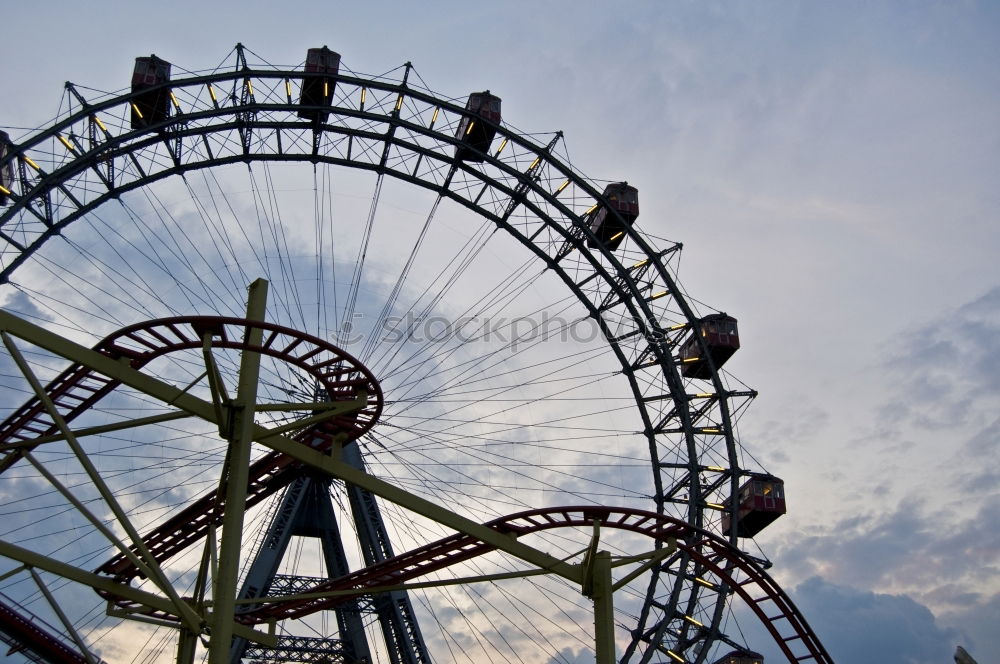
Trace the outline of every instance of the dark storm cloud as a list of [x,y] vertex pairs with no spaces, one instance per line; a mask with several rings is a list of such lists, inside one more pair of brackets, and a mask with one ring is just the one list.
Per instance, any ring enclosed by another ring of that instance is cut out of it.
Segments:
[[[959,515],[946,513],[932,501],[904,501],[894,510],[875,515],[857,515],[845,518],[828,528],[787,538],[778,548],[782,574],[800,578],[816,574],[791,594],[826,644],[834,644],[831,654],[838,661],[920,662],[943,661],[959,642],[980,652],[994,652],[997,644],[995,625],[1000,623],[1000,595],[989,583],[1000,570],[1000,504],[991,499],[970,504],[968,513]],[[879,588],[898,589],[892,594],[869,592]]]
[[[925,605],[904,594],[877,593],[831,582],[820,576],[814,576],[788,592],[834,661],[846,663],[913,664],[936,664],[948,662],[956,645],[964,643],[968,649],[970,642],[961,630],[944,626]],[[765,662],[785,661],[785,658],[759,621],[753,618],[747,606],[739,605],[735,609],[746,644],[763,655]]]
[[881,516],[852,515],[830,527],[799,533],[779,544],[777,558],[781,560],[782,569],[800,578],[821,573],[838,582],[849,582],[867,587],[887,582],[906,556],[928,536],[927,527],[909,508]]
[[[970,635],[963,638],[961,644],[975,657],[984,664],[992,660],[987,658],[990,653],[1000,652],[1000,630],[996,630],[1000,622],[1000,596],[995,596],[988,602],[981,604],[975,602],[975,598],[970,598],[966,605],[954,611],[943,613],[941,617],[942,621],[959,626],[961,633]],[[992,570],[991,574],[996,574],[996,570]]]
[[948,661],[960,637],[956,630],[940,626],[929,609],[905,595],[880,594],[833,584],[818,577],[814,577],[796,587],[795,594],[799,607],[810,617],[811,625],[829,647],[830,654],[836,662],[878,662],[882,664],[935,664]]

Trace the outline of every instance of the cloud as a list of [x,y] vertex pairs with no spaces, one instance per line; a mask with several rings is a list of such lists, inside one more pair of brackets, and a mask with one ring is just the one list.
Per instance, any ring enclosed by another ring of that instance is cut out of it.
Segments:
[[834,584],[819,577],[814,577],[799,585],[795,590],[798,606],[809,618],[811,625],[827,646],[834,660],[845,662],[878,662],[882,664],[929,664],[949,661],[960,634],[956,630],[940,626],[930,609],[905,595],[881,594]]
[[[994,652],[997,639],[995,625],[1000,617],[1000,589],[993,581],[1000,570],[1000,533],[986,524],[1000,523],[1000,504],[988,498],[958,514],[947,510],[934,500],[912,498],[881,514],[864,513],[848,516],[823,529],[790,535],[779,544],[777,572],[786,587],[795,579],[808,579],[795,590],[792,597],[825,642],[847,650],[830,653],[839,661],[933,661],[916,658],[906,630],[930,635],[953,650],[956,643],[980,647],[980,652]],[[899,660],[857,657],[866,648],[897,642]],[[873,622],[883,627],[869,630]],[[926,643],[921,637],[912,643]],[[851,637],[853,628],[859,636]],[[860,586],[869,590],[852,590]]]
[[28,319],[34,322],[45,321],[50,320],[35,304],[27,294],[20,290],[10,290],[5,293],[6,297],[2,305],[4,309],[14,314]]
[[990,411],[995,412],[996,397],[1000,392],[1000,286],[995,286],[983,295],[936,318],[927,324],[895,337],[888,344],[888,358],[883,367],[897,383],[896,397],[885,402],[881,409],[883,420],[889,426],[911,423],[921,426],[940,429],[951,427],[957,420],[982,421],[982,408],[988,405]]
[[857,584],[872,588],[908,593],[941,609],[949,608],[947,597],[962,597],[962,592],[971,592],[983,602],[994,594],[1000,597],[1000,589],[983,586],[981,575],[985,570],[1000,569],[1000,533],[983,525],[1000,522],[1000,507],[992,500],[986,500],[967,514],[957,515],[942,511],[931,503],[909,500],[882,514],[859,514],[845,517],[828,528],[790,535],[779,543],[776,558],[780,560],[782,572],[794,579],[820,574],[834,582]]
[[[788,592],[834,661],[841,662],[877,662],[881,664],[924,664],[948,662],[957,644],[964,643],[968,649],[971,642],[962,630],[947,625],[926,606],[906,594],[879,593],[833,582],[820,576],[813,576]],[[733,611],[740,624],[740,632],[748,646],[764,655],[765,661],[786,661],[784,656],[759,622],[751,616],[748,608],[740,605]]]
[[974,598],[969,598],[967,605],[959,609],[941,614],[941,621],[948,624],[956,625],[963,635],[967,635],[961,643],[972,655],[985,664],[987,653],[995,653],[1000,652],[1000,632],[995,627],[1000,624],[1000,596],[996,596],[984,603],[976,602]]
[[594,660],[595,655],[593,650],[582,648],[575,652],[572,648],[564,648],[556,655],[550,658],[546,664],[591,664]]

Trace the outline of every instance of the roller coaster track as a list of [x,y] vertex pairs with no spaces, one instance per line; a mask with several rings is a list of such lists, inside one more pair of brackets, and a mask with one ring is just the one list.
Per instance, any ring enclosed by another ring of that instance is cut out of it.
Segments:
[[24,609],[0,598],[0,640],[12,646],[6,656],[19,652],[33,662],[47,662],[59,664],[92,664],[97,661],[95,657],[89,660],[81,652],[41,625],[39,620]]
[[[367,397],[367,406],[349,415],[334,417],[297,434],[296,439],[320,449],[328,448],[336,435],[344,442],[360,437],[374,425],[382,409],[382,393],[375,378],[360,362],[335,346],[316,337],[285,327],[264,322],[251,322],[240,318],[196,316],[159,319],[124,328],[100,341],[93,349],[111,358],[126,360],[133,369],[140,369],[156,359],[176,351],[202,349],[204,335],[211,335],[211,348],[255,351],[288,363],[300,369],[334,402],[356,400],[363,392]],[[223,497],[213,491],[192,503],[159,525],[143,539],[157,561],[166,560],[206,535],[212,526],[220,524],[225,505]],[[119,386],[118,382],[80,365],[70,365],[44,388],[66,422],[74,420]],[[57,434],[59,430],[51,415],[35,396],[0,424],[0,444],[16,444],[15,451],[0,460],[0,472],[4,471],[20,458],[22,453],[37,446],[37,440]],[[301,466],[288,456],[271,451],[251,465],[246,501],[249,508],[282,489]],[[97,571],[125,582],[140,575],[139,569],[121,554],[100,567]],[[263,342],[258,346],[251,346],[244,341],[250,326],[264,330]]]
[[[321,339],[277,325],[223,317],[184,317],[157,320],[125,328],[101,341],[94,349],[110,357],[123,359],[137,369],[170,352],[203,348],[205,334],[211,336],[211,347],[258,352],[289,363],[303,370],[335,401],[357,399],[362,392],[367,393],[367,405],[355,415],[340,416],[301,431],[295,439],[320,450],[329,446],[338,434],[342,440],[357,439],[373,426],[382,408],[382,394],[374,377],[354,358]],[[518,537],[547,530],[572,527],[617,529],[641,534],[658,543],[675,542],[679,555],[689,556],[705,572],[693,581],[738,595],[762,623],[790,662],[812,661],[825,664],[833,662],[800,612],[778,585],[757,562],[721,538],[678,519],[643,510],[617,507],[586,506],[537,509],[503,517],[484,524],[491,529]],[[338,592],[337,596],[309,597],[290,601],[262,602],[235,618],[248,625],[309,615],[387,586],[395,586],[495,550],[494,546],[465,534],[454,534],[333,580],[319,582],[303,592],[312,594]],[[146,535],[145,542],[158,563],[169,558],[203,536],[220,521],[225,505],[214,491],[196,501]],[[120,384],[79,365],[72,365],[45,387],[66,422],[80,416]],[[18,449],[32,449],[38,439],[58,433],[58,427],[37,397],[26,403],[0,424],[0,444],[15,444],[15,451],[0,461],[0,473],[19,458]],[[282,488],[302,467],[290,457],[272,451],[251,465],[246,505],[255,504]],[[126,584],[140,575],[139,570],[121,554],[96,570]],[[265,330],[264,341],[256,347],[244,341],[251,326]],[[105,591],[101,594],[124,609],[135,608],[126,600]],[[177,617],[158,612],[155,617],[170,620]]]
[[[663,544],[673,539],[679,552],[690,557],[705,570],[697,582],[718,586],[739,596],[760,620],[790,662],[812,662],[832,664],[832,659],[793,602],[759,564],[721,538],[676,519],[643,510],[613,507],[578,506],[537,509],[499,518],[485,524],[492,529],[518,537],[551,529],[573,527],[616,529],[635,532]],[[335,596],[315,597],[261,604],[237,617],[240,622],[251,624],[297,618],[324,610],[331,610],[353,598],[370,594],[388,586],[396,586],[495,550],[491,545],[465,534],[455,534],[338,578],[301,589],[302,594],[339,593]],[[129,602],[117,600],[121,608],[130,608]],[[172,619],[169,614],[159,614],[159,618]]]
[[[484,524],[498,531],[519,536],[557,528],[575,527],[620,529],[638,533],[658,542],[676,541],[677,549],[699,563],[714,580],[700,579],[702,583],[722,586],[738,595],[758,617],[790,662],[811,661],[830,664],[832,660],[802,615],[789,598],[759,564],[721,538],[676,519],[645,510],[611,507],[578,506],[537,509],[500,518]],[[491,546],[468,535],[456,534],[399,555],[384,562],[314,586],[302,592],[319,593],[351,591],[355,593],[266,604],[241,616],[241,620],[248,623],[260,623],[275,619],[295,618],[321,610],[334,608],[337,604],[380,587],[397,585],[494,550]]]

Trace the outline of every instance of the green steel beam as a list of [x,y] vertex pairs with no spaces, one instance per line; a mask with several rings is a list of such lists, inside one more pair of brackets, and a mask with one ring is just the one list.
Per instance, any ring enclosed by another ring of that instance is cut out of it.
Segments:
[[[254,427],[256,441],[337,478],[361,487],[383,498],[488,544],[543,569],[547,569],[575,583],[582,583],[583,578],[580,567],[566,562],[517,541],[515,534],[500,533],[386,482],[290,439],[274,434],[267,428],[258,425]],[[157,399],[210,422],[219,423],[212,404],[129,367],[126,359],[116,360],[80,345],[4,311],[0,311],[0,329],[58,355],[88,367]]]
[[614,584],[613,590],[617,591],[661,562],[662,560],[676,551],[676,539],[670,538],[666,547],[660,549],[654,552],[649,560],[639,567],[631,572]]
[[593,569],[599,544],[601,523],[600,519],[596,519],[593,524],[592,536],[584,556],[582,574],[583,578],[582,585],[582,591],[585,596],[592,596]]
[[[175,609],[174,604],[167,598],[116,582],[107,577],[83,570],[68,564],[4,541],[0,539],[0,556],[20,562],[26,566],[41,569],[74,582],[94,588],[154,610],[170,613]],[[277,638],[244,625],[233,623],[234,634],[271,647],[277,646]]]
[[[229,434],[229,447],[225,471],[226,505],[223,516],[218,571],[213,584],[214,617],[209,645],[209,664],[228,664],[233,634],[232,628],[240,564],[246,493],[248,482],[261,356],[259,352],[244,350],[241,354],[236,400],[222,409],[231,413],[229,419],[234,425]],[[264,321],[269,282],[258,278],[250,285],[246,318],[251,321]],[[248,346],[261,347],[264,331],[259,327],[248,327],[246,342]]]
[[279,603],[303,600],[380,594],[396,591],[404,591],[454,585],[466,585],[476,583],[529,577],[552,574],[550,570],[536,569],[521,571],[483,575],[472,577],[461,577],[422,582],[418,582],[385,586],[368,587],[361,589],[355,588],[322,592],[240,599],[236,600],[236,605],[245,604]]
[[58,602],[57,602],[40,576],[33,567],[28,569],[30,575],[50,606],[56,614],[64,628],[69,635],[88,664],[97,664],[92,653],[91,653],[73,624],[68,618]]
[[614,664],[616,660],[614,629],[614,617],[613,590],[611,571],[611,554],[606,551],[599,551],[594,558],[590,583],[591,591],[590,595],[594,604],[595,636],[595,644],[596,664]]
[[[85,472],[120,525],[125,531],[144,563],[150,579],[171,599],[181,620],[193,631],[199,628],[200,619],[194,611],[182,600],[163,573],[155,559],[148,550],[141,536],[132,524],[117,498],[107,485],[83,448],[73,435],[67,423],[10,336],[6,331],[0,331],[3,342],[15,363],[62,434]],[[120,547],[118,539],[112,536],[111,541]],[[122,551],[128,550],[125,546]]]
[[[159,415],[133,419],[116,423],[73,430],[73,434],[77,439],[94,435],[99,435],[131,428],[135,428],[190,417],[186,412],[173,412]],[[46,443],[61,441],[67,439],[62,433],[37,437],[33,439],[0,445],[0,452],[34,446]]]
[[274,427],[270,429],[272,435],[282,435],[286,433],[303,429],[336,416],[363,409],[368,404],[368,394],[362,391],[353,401],[330,402],[330,406],[321,413],[295,420],[284,425]]

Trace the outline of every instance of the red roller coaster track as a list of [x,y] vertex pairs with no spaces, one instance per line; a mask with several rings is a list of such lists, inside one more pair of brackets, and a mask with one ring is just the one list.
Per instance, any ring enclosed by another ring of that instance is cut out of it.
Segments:
[[42,661],[63,664],[90,664],[84,655],[72,646],[66,643],[50,631],[42,627],[34,616],[30,616],[24,609],[0,600],[0,639],[12,646],[7,655],[25,651],[25,655],[34,661]]
[[[644,510],[612,507],[576,506],[538,509],[503,517],[485,524],[495,530],[520,536],[556,528],[596,526],[631,531],[663,543],[672,539],[676,541],[677,549],[703,567],[715,580],[700,579],[702,583],[724,586],[742,598],[763,623],[789,661],[833,662],[802,615],[788,597],[760,565],[720,537],[676,519]],[[493,547],[468,535],[456,534],[402,554],[384,562],[317,585],[304,592],[313,593],[354,590],[361,596],[374,588],[404,583],[429,573],[492,551]],[[246,623],[259,623],[274,619],[296,618],[319,610],[332,608],[352,595],[340,595],[335,597],[306,599],[265,605],[239,617]]]
[[[373,426],[382,408],[382,396],[377,381],[359,361],[321,339],[273,324],[221,317],[188,317],[157,320],[125,328],[98,343],[94,349],[113,358],[125,358],[137,369],[170,352],[202,348],[202,334],[212,334],[212,347],[259,352],[294,365],[310,375],[330,396],[331,401],[354,399],[366,391],[369,404],[355,416],[338,417],[301,432],[296,440],[314,446],[328,445],[335,433],[357,439]],[[692,581],[737,594],[759,618],[790,662],[811,661],[824,663],[833,662],[800,612],[760,565],[720,537],[673,518],[638,509],[586,506],[540,509],[518,513],[484,524],[495,530],[520,536],[556,528],[599,526],[642,534],[657,542],[676,541],[678,554],[687,556],[706,572]],[[368,594],[376,588],[403,583],[494,550],[493,546],[466,534],[455,534],[336,579],[318,583],[307,592],[353,591],[343,595],[262,604],[238,617],[241,622],[252,624],[301,616],[334,607],[352,596]],[[220,522],[224,506],[213,491],[155,528],[143,538],[157,562],[163,562],[205,535],[211,526]],[[68,422],[83,413],[120,384],[75,364],[49,383],[46,390]],[[0,443],[21,443],[30,450],[34,438],[55,434],[58,428],[37,397],[18,409],[0,425]],[[247,495],[248,507],[279,491],[303,466],[286,455],[270,452],[252,465]],[[96,570],[125,583],[139,576],[139,570],[121,554]],[[250,347],[244,340],[250,326],[265,330],[264,343]],[[14,453],[0,461],[0,473],[18,459]],[[135,608],[122,598],[106,596],[124,608]],[[155,615],[168,620],[176,617],[165,613]]]
[[[380,388],[374,376],[355,358],[326,341],[290,328],[263,322],[252,322],[239,318],[197,316],[159,319],[127,327],[107,337],[93,349],[112,358],[126,358],[132,368],[140,369],[159,357],[175,352],[203,348],[202,334],[211,334],[213,348],[256,351],[298,367],[326,392],[330,401],[352,401],[363,392],[367,395],[367,407],[348,416],[334,417],[297,435],[297,439],[320,449],[329,445],[334,435],[340,434],[345,441],[358,438],[372,427],[381,412],[383,402]],[[212,526],[221,524],[225,498],[212,491],[159,525],[143,539],[157,561],[167,560],[204,536]],[[67,423],[74,420],[118,387],[119,383],[81,365],[71,365],[48,384],[45,389]],[[0,424],[0,443],[24,443],[23,449],[31,450],[33,439],[55,434],[59,429],[38,397],[31,399]],[[273,451],[251,464],[246,500],[249,508],[286,486],[288,477],[302,467],[288,456]],[[122,553],[96,570],[125,582],[140,575],[139,570]],[[251,326],[265,331],[261,346],[251,346],[244,341]],[[21,457],[15,452],[0,460],[0,472],[4,471]]]

